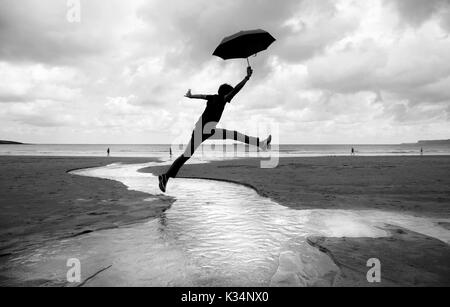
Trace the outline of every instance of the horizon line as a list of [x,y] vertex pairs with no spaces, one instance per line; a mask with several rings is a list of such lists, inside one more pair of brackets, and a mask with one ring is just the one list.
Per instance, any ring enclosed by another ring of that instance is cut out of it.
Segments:
[[[1,145],[103,145],[107,146],[118,145],[162,145],[166,146],[175,145],[182,145],[185,143],[178,143],[174,144],[170,143],[21,143],[17,144],[0,144]],[[414,142],[390,143],[277,143],[273,143],[273,145],[418,145],[420,141]],[[240,143],[231,143],[225,145],[231,145],[238,144]],[[431,140],[431,142],[436,141],[443,141],[441,140]]]

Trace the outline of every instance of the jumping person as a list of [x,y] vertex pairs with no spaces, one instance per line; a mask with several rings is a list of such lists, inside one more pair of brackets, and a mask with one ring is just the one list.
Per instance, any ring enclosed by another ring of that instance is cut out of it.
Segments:
[[228,139],[241,142],[258,147],[266,151],[269,147],[272,139],[271,135],[263,141],[260,141],[259,138],[245,135],[237,131],[215,128],[220,120],[226,104],[230,102],[237,93],[242,89],[253,73],[252,67],[248,67],[246,77],[238,84],[234,88],[227,84],[223,84],[219,87],[217,95],[193,95],[189,89],[185,97],[193,99],[202,99],[207,101],[206,107],[196,124],[189,142],[183,154],[175,160],[167,172],[159,176],[159,188],[165,193],[169,178],[175,178],[179,170],[194,153],[201,143],[208,139],[219,140],[223,140]]

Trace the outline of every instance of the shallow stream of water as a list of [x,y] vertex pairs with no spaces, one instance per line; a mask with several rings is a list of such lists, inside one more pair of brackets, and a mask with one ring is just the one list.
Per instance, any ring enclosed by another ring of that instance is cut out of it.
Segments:
[[[306,238],[313,235],[331,237],[383,237],[389,234],[381,228],[387,223],[396,225],[440,239],[446,243],[450,243],[450,233],[436,223],[444,220],[432,219],[372,210],[363,211],[343,210],[295,210],[282,206],[271,200],[260,196],[253,190],[237,184],[205,180],[187,179],[174,179],[169,183],[167,195],[176,199],[172,206],[159,218],[126,227],[99,231],[73,238],[45,244],[38,249],[17,257],[13,260],[23,273],[23,278],[31,277],[52,280],[54,284],[65,284],[67,259],[76,258],[81,261],[82,281],[105,267],[110,267],[86,282],[86,286],[268,286],[286,285],[295,286],[331,285],[340,271],[330,258],[307,243]],[[149,163],[137,165],[114,164],[104,167],[75,171],[75,175],[90,176],[120,181],[131,189],[156,195],[149,199],[149,206],[160,197],[156,176],[138,172],[140,168],[162,164]]]

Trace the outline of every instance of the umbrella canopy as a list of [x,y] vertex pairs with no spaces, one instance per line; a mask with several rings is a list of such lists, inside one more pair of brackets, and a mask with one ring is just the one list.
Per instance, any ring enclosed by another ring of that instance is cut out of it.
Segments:
[[269,33],[260,29],[256,29],[258,30],[241,31],[233,35],[226,37],[222,41],[213,53],[213,55],[220,57],[225,60],[230,59],[242,58],[246,58],[259,52],[267,49],[275,40]]

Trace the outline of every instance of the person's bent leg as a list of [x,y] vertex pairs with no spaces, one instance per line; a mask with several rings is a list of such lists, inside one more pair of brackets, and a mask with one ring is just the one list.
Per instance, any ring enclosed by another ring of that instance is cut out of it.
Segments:
[[190,155],[185,155],[185,153],[181,155],[172,163],[172,164],[166,173],[163,174],[158,176],[159,184],[159,188],[160,188],[162,192],[166,192],[166,188],[169,178],[175,178],[177,174],[180,169],[186,162],[190,157]]
[[205,139],[207,139],[209,136],[202,133],[203,131],[200,125],[197,125],[194,129],[192,133],[191,138],[189,142],[186,146],[184,153],[176,159],[168,170],[165,174],[168,178],[175,178],[178,172],[181,168],[190,158],[195,152]]
[[183,165],[188,161],[190,157],[187,157],[183,154],[182,154],[175,160],[168,170],[165,175],[169,178],[175,178],[177,174]]
[[192,135],[191,139],[187,145],[183,154],[178,157],[172,164],[166,173],[158,176],[159,182],[159,187],[163,193],[166,191],[166,186],[168,182],[169,178],[175,178],[181,168],[190,158],[194,153],[197,148],[201,143],[202,138],[200,135],[200,141],[198,141],[195,130]]
[[201,136],[196,136],[194,131],[192,135],[191,139],[187,145],[183,154],[178,157],[173,163],[166,173],[167,178],[175,178],[181,168],[190,158],[191,157],[202,142],[202,140]]

